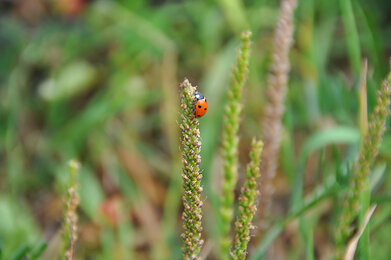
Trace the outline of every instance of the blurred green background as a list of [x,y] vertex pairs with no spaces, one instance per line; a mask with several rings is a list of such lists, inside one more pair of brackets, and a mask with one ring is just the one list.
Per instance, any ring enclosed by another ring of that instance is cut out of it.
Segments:
[[[24,250],[31,256],[45,241],[47,245],[41,259],[57,259],[61,237],[59,230],[62,220],[64,187],[68,175],[67,162],[74,157],[81,162],[80,183],[80,217],[77,259],[181,259],[181,253],[181,168],[178,123],[179,84],[186,76],[208,98],[209,112],[201,120],[203,185],[205,202],[203,223],[208,259],[215,259],[218,225],[215,214],[221,177],[221,165],[219,154],[222,112],[231,69],[233,65],[241,31],[249,28],[253,33],[253,44],[248,83],[245,88],[240,147],[241,173],[244,169],[252,136],[261,136],[267,74],[271,58],[274,28],[279,12],[279,0],[222,0],[190,1],[136,0],[104,1],[72,0],[0,0],[0,255],[4,260]],[[290,53],[291,69],[284,121],[284,129],[273,209],[275,219],[282,219],[290,211],[292,198],[300,202],[303,196],[325,185],[327,177],[336,177],[342,190],[345,169],[356,156],[359,141],[358,92],[361,59],[368,58],[368,105],[371,112],[377,90],[388,72],[391,49],[391,2],[387,0],[301,0],[295,15],[295,42]],[[299,215],[307,221],[287,226],[272,246],[274,259],[329,259],[333,251],[333,229],[338,210],[338,188],[328,199],[317,202],[311,211]],[[391,177],[390,173],[391,135],[388,129],[371,179],[372,201],[379,205],[371,221],[371,259],[387,259],[391,253],[388,240],[391,229]],[[254,236],[250,248],[250,254],[264,244]],[[257,228],[256,233],[264,233],[263,229]]]

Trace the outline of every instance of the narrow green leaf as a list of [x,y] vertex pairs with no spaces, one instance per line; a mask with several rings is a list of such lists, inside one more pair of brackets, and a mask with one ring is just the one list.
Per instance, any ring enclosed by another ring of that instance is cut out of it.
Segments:
[[94,175],[89,170],[82,166],[79,176],[80,180],[80,206],[88,216],[92,219],[96,219],[99,206],[104,198],[104,194],[102,189],[98,181]]
[[360,44],[359,40],[358,33],[356,26],[354,14],[351,2],[351,0],[340,0],[341,15],[344,26],[346,43],[347,45],[347,50],[351,67],[355,75],[359,75],[360,71],[361,55]]
[[332,144],[353,144],[358,143],[360,139],[360,134],[358,129],[345,126],[335,126],[335,127],[319,131],[310,136],[304,144],[299,156],[299,160],[298,169],[296,175],[295,186],[294,184],[292,199],[292,208],[297,207],[300,203],[302,195],[303,179],[303,175],[306,159],[307,161],[308,156],[317,150]]
[[32,249],[30,255],[30,259],[33,260],[39,259],[39,258],[46,248],[47,247],[47,243],[45,241],[41,241]]
[[9,260],[21,260],[27,255],[31,248],[30,245],[26,244],[19,248],[10,256]]
[[262,259],[266,252],[266,251],[272,243],[279,235],[284,229],[287,224],[299,217],[304,213],[315,206],[321,201],[334,195],[338,192],[338,185],[335,179],[335,176],[330,176],[324,183],[323,185],[315,189],[308,197],[304,199],[303,205],[292,210],[287,217],[279,221],[274,225],[270,229],[256,248],[253,254],[249,258],[249,260],[257,260]]
[[299,158],[300,162],[302,162],[312,153],[322,148],[331,144],[353,144],[357,143],[360,139],[360,135],[359,131],[355,128],[344,126],[334,126],[336,127],[326,129],[315,133],[309,137],[303,146],[302,150],[301,150]]

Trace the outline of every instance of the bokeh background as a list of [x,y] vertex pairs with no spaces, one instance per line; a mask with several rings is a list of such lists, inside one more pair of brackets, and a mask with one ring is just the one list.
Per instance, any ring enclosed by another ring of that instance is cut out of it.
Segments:
[[[41,259],[56,259],[61,241],[60,231],[64,206],[63,195],[68,173],[67,162],[74,157],[81,162],[80,181],[79,239],[77,249],[77,259],[181,259],[181,253],[181,180],[180,139],[177,122],[179,107],[179,84],[186,76],[208,98],[209,111],[200,121],[203,145],[202,160],[204,195],[204,235],[208,259],[215,259],[217,201],[221,182],[221,164],[219,154],[222,115],[225,97],[241,31],[249,29],[254,33],[249,78],[244,94],[244,109],[240,134],[240,169],[243,173],[252,136],[261,136],[267,74],[273,47],[273,34],[279,11],[279,1],[271,0],[166,1],[162,0],[135,0],[103,1],[73,0],[0,0],[0,254],[5,260],[16,252],[48,243]],[[288,213],[293,196],[300,197],[323,185],[326,177],[340,174],[357,154],[359,140],[358,93],[361,59],[368,58],[368,105],[371,112],[377,90],[388,72],[391,53],[391,2],[387,0],[301,0],[296,11],[294,42],[290,55],[291,68],[278,173],[275,184],[272,219],[266,227],[257,227],[250,248],[250,253],[260,246],[262,234]],[[338,210],[338,193],[301,215],[307,221],[288,225],[273,245],[274,259],[312,259],[328,259],[333,251],[333,228]],[[371,179],[372,199],[379,205],[371,221],[371,259],[387,259],[391,253],[389,238],[391,230],[391,177],[389,163],[391,159],[391,135],[388,129]]]

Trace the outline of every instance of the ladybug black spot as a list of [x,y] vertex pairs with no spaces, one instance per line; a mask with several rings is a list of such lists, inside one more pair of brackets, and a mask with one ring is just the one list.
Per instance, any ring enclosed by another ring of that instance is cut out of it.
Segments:
[[198,108],[201,108],[201,105],[198,105]]
[[204,110],[207,110],[207,108],[204,108]]

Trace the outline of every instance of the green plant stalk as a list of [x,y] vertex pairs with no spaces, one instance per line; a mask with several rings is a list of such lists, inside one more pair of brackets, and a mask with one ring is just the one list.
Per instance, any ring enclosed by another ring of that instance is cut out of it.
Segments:
[[68,260],[74,260],[75,246],[78,237],[78,233],[77,220],[78,222],[77,208],[79,204],[78,186],[77,175],[79,171],[80,166],[79,162],[75,160],[71,160],[68,164],[70,173],[65,201],[66,201],[66,209],[64,215],[64,221],[62,229],[63,235],[63,247],[62,258]]
[[[381,88],[378,92],[376,105],[371,115],[367,134],[363,138],[363,144],[361,147],[358,160],[354,165],[353,170],[353,174],[350,185],[351,189],[347,191],[347,199],[342,208],[342,212],[340,218],[337,229],[336,241],[338,249],[337,253],[337,257],[341,259],[347,238],[351,235],[350,225],[360,212],[365,212],[369,204],[369,198],[365,198],[363,194],[367,194],[366,196],[370,196],[369,180],[370,168],[376,159],[385,129],[385,122],[390,113],[391,79],[391,72],[383,82]],[[361,205],[360,201],[365,203],[365,205]]]
[[182,176],[184,192],[183,198],[184,211],[182,215],[183,225],[184,233],[183,231],[182,238],[184,242],[183,251],[184,259],[196,259],[202,247],[203,241],[201,238],[202,227],[201,223],[202,215],[201,209],[203,204],[201,197],[202,188],[200,184],[201,183],[202,175],[200,172],[200,168],[201,156],[200,157],[201,146],[199,126],[199,123],[195,116],[195,96],[196,88],[191,85],[187,79],[181,84],[181,122],[180,126],[182,133],[182,146],[183,150],[182,154],[183,170]]
[[235,239],[234,241],[232,255],[234,259],[238,259],[245,260],[247,253],[247,249],[248,243],[250,239],[250,232],[252,228],[253,230],[252,221],[253,217],[257,209],[255,202],[256,196],[260,193],[257,189],[257,180],[260,176],[260,172],[259,167],[263,146],[263,142],[261,140],[257,141],[253,138],[250,154],[250,161],[247,167],[246,174],[246,178],[243,186],[241,192],[239,199],[239,214],[235,223]]
[[238,136],[240,117],[242,109],[242,92],[248,73],[248,67],[251,41],[250,43],[251,32],[243,32],[241,36],[241,46],[238,50],[237,58],[237,62],[233,69],[231,77],[230,87],[227,94],[227,103],[224,114],[223,121],[222,149],[223,171],[223,179],[222,196],[220,208],[221,220],[221,234],[220,247],[222,259],[228,259],[229,257],[230,246],[232,245],[232,240],[230,236],[230,230],[234,212],[233,208],[234,200],[234,191],[238,177],[238,150],[239,138]]
[[[368,187],[365,191],[360,194],[360,198],[359,199],[361,207],[359,214],[359,222],[358,227],[362,226],[364,221],[365,221],[365,215],[370,206],[371,193],[370,190],[369,181],[369,177],[366,181],[365,186]],[[369,259],[369,237],[370,227],[369,225],[364,229],[363,233],[360,238],[358,246],[358,250],[360,251],[360,259]]]
[[341,15],[344,27],[345,32],[345,36],[350,65],[356,75],[359,75],[360,71],[361,52],[360,47],[360,43],[357,29],[354,14],[353,8],[351,0],[340,0]]

